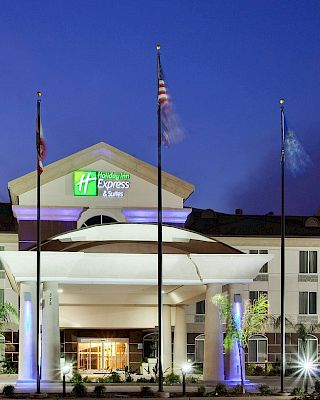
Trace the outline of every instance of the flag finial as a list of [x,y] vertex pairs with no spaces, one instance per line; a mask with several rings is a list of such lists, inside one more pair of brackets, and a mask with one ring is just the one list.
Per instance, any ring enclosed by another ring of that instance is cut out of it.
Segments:
[[156,47],[157,51],[160,51],[161,46],[159,45],[161,44],[157,44]]
[[42,96],[42,92],[41,91],[37,91],[37,93],[36,93],[38,98],[40,98]]
[[284,98],[280,98],[279,102],[282,106],[284,104],[285,100]]

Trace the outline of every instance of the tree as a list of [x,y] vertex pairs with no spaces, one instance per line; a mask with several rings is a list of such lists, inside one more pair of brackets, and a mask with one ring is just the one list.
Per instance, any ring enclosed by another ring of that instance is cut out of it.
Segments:
[[[12,304],[6,302],[1,306],[0,307],[0,333],[3,333],[6,329],[8,325],[11,321],[13,316],[13,318],[18,320],[18,313],[16,309],[14,308]],[[1,349],[0,353],[4,355],[5,351],[5,340],[3,336],[3,343],[0,344],[1,348]],[[4,361],[2,360],[0,360],[0,361]]]
[[245,393],[243,370],[243,361],[242,352],[248,344],[248,340],[252,335],[260,333],[260,334],[264,333],[268,317],[269,304],[266,296],[262,295],[256,300],[252,302],[249,301],[244,304],[244,309],[242,315],[238,316],[234,315],[232,308],[232,304],[228,298],[222,294],[218,294],[213,297],[212,301],[218,306],[222,321],[226,323],[226,333],[223,344],[225,351],[230,351],[234,345],[237,345],[239,356],[241,375],[241,384],[243,393]]
[[19,317],[18,314],[17,310],[14,308],[12,304],[6,302],[1,306],[0,307],[0,332],[3,332],[11,321],[12,316],[13,317],[18,320]]

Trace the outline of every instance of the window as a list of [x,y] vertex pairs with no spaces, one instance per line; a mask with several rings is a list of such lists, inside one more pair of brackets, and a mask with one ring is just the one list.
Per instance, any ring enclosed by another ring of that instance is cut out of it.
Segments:
[[205,314],[205,300],[204,300],[197,302],[196,305],[196,314]]
[[203,334],[199,334],[195,339],[195,362],[198,363],[203,363],[204,361],[204,347],[205,335]]
[[249,298],[251,302],[258,300],[260,296],[264,296],[268,297],[268,292],[266,291],[249,291]]
[[254,335],[249,338],[248,343],[248,362],[261,363],[263,363],[268,359],[267,354],[267,349],[268,341],[266,337],[262,335]]
[[317,273],[317,251],[300,251],[299,256],[299,273]]
[[300,360],[312,360],[313,362],[317,362],[318,360],[318,340],[316,336],[308,334],[305,340],[303,340],[299,338],[298,341],[298,356]]
[[[268,254],[268,250],[249,250],[249,254]],[[260,270],[259,273],[268,273],[268,263],[265,263]]]
[[90,226],[99,225],[116,222],[114,219],[108,216],[102,215],[97,215],[92,217],[87,220],[82,224],[81,228]]
[[317,314],[317,292],[299,292],[299,314]]

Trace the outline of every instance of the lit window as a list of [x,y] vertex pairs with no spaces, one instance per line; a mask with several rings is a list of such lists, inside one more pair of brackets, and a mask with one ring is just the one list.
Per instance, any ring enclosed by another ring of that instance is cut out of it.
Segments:
[[[249,250],[249,254],[268,254],[268,250]],[[260,270],[259,273],[268,273],[268,263],[265,263]]]
[[299,272],[302,273],[317,273],[317,251],[300,251],[299,257],[300,261],[299,266]]
[[299,292],[299,314],[317,314],[317,292]]
[[268,342],[267,337],[266,337],[262,335],[254,335],[249,338],[248,343],[248,362],[259,363],[263,363],[268,359],[267,352],[267,348]]

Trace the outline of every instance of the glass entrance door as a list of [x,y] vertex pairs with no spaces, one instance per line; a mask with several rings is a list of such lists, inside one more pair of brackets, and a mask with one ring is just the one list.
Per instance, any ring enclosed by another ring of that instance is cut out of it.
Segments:
[[81,338],[78,344],[78,371],[102,372],[113,371],[118,369],[123,370],[128,364],[128,339],[91,339]]

